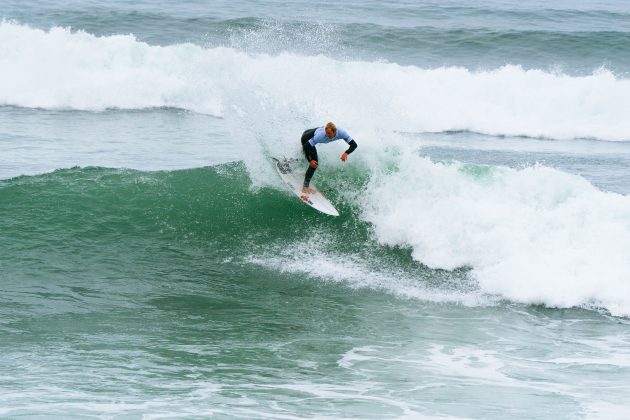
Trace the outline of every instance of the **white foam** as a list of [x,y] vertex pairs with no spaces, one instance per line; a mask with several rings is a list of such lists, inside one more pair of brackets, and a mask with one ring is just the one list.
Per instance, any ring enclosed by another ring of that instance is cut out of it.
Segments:
[[[385,267],[374,268],[366,261],[344,257],[344,265],[339,267],[335,253],[325,248],[326,238],[307,243],[285,246],[270,255],[258,256],[250,261],[285,271],[309,273],[314,263],[318,268],[317,277],[343,281],[354,287],[379,289],[400,297],[440,302],[455,302],[468,305],[492,304],[499,298],[527,304],[543,304],[550,307],[604,308],[615,316],[630,316],[630,197],[599,190],[581,177],[540,165],[518,169],[499,167],[434,162],[403,145],[394,152],[384,152],[365,137],[360,144],[366,148],[352,158],[354,167],[369,168],[370,180],[364,190],[357,194],[346,193],[347,185],[341,163],[333,162],[335,156],[326,156],[323,160],[328,166],[330,187],[339,190],[344,199],[354,205],[361,218],[372,224],[374,237],[382,245],[409,248],[414,259],[434,269],[452,270],[462,267],[471,267],[470,275],[480,289],[457,292],[431,287],[412,273],[405,273]],[[308,261],[302,261],[305,253],[309,255]]]
[[430,370],[437,372],[440,377],[445,376],[455,377],[459,380],[472,380],[478,383],[506,386],[522,386],[517,381],[504,374],[501,370],[505,367],[505,363],[498,358],[496,352],[492,351],[482,350],[478,348],[456,348],[447,350],[441,345],[432,345],[429,351],[429,361],[428,365]]
[[436,163],[411,152],[402,154],[397,170],[374,175],[362,200],[363,217],[374,225],[375,236],[383,244],[410,247],[414,258],[434,268],[451,269],[463,266],[469,266],[482,291],[518,302],[544,304],[555,307],[590,306],[604,307],[616,315],[630,315],[630,197],[598,190],[581,177],[541,166],[519,169]]
[[335,242],[334,238],[321,234],[314,234],[306,241],[302,242],[284,243],[273,246],[267,245],[267,252],[249,256],[247,262],[285,272],[306,274],[329,281],[342,282],[355,289],[373,289],[385,292],[401,298],[444,303],[454,303],[470,306],[477,306],[483,304],[492,304],[493,300],[474,291],[467,292],[459,290],[442,289],[438,287],[430,287],[422,280],[400,271],[386,267],[375,267],[368,261],[362,260],[361,256],[345,255],[341,265],[338,253],[327,249],[329,244]]
[[[80,31],[56,27],[46,31],[5,21],[0,24],[0,104],[30,107],[99,110],[110,108],[139,109],[153,107],[177,107],[203,113],[225,116],[240,109],[247,121],[263,117],[278,130],[277,123],[288,122],[291,128],[314,122],[320,123],[333,116],[352,129],[420,132],[454,130],[468,130],[492,134],[537,136],[566,139],[587,137],[611,140],[630,140],[630,80],[618,77],[606,70],[595,71],[592,75],[577,77],[509,66],[487,71],[472,72],[464,68],[425,69],[382,62],[341,61],[323,56],[309,57],[285,53],[275,55],[247,54],[231,48],[204,48],[190,43],[161,47],[140,42],[132,35],[96,36]],[[242,103],[248,99],[252,101],[252,108]]]
[[69,109],[97,111],[109,108],[140,109],[156,107],[177,107],[217,115],[221,112],[220,96],[213,93],[214,87],[213,77],[206,74],[219,56],[229,59],[223,50],[206,50],[191,44],[184,44],[172,47],[153,46],[137,41],[133,35],[122,35],[99,37],[81,31],[73,32],[69,29],[56,27],[45,31],[5,21],[0,24],[0,104],[49,109]]
[[341,359],[337,361],[337,366],[344,368],[349,368],[353,367],[356,363],[361,362],[373,360],[374,358],[373,356],[369,356],[364,354],[365,353],[375,352],[377,350],[376,346],[363,346],[353,348],[344,354]]

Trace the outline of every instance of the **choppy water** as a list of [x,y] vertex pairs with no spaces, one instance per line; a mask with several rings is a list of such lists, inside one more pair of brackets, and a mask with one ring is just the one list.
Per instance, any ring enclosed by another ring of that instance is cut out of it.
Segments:
[[[627,418],[630,369],[630,174],[630,99],[629,61],[630,7],[623,2],[391,2],[180,2],[5,2],[0,12],[0,181],[0,417],[49,417],[388,418]],[[349,131],[360,145],[347,164],[337,161],[344,145],[334,143],[320,147],[321,165],[313,180],[341,210],[339,219],[317,214],[286,193],[270,162],[270,156],[298,156],[301,131],[330,120]]]

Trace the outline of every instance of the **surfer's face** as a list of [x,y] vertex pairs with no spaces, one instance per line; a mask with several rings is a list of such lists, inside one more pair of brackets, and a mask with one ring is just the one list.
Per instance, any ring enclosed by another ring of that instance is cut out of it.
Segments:
[[333,130],[329,128],[325,128],[325,133],[327,137],[332,138],[336,134]]

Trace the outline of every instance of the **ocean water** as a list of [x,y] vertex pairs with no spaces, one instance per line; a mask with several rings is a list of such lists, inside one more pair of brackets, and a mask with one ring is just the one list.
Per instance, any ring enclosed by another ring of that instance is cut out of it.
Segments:
[[[630,4],[624,1],[372,1],[109,1],[0,1],[0,418],[199,418],[630,419]],[[350,132],[360,146],[344,165],[339,159],[344,143],[319,146],[320,166],[313,181],[336,204],[342,216],[334,219],[311,210],[286,191],[274,170],[271,156],[299,157],[301,131],[332,120]]]

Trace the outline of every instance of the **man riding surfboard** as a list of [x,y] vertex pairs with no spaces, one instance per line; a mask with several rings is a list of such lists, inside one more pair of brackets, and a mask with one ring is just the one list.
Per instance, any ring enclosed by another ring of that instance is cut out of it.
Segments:
[[348,143],[349,147],[341,156],[341,160],[345,162],[350,154],[357,148],[357,144],[347,132],[341,128],[337,128],[333,122],[328,122],[325,127],[320,127],[306,130],[302,135],[301,140],[303,150],[306,160],[310,163],[305,175],[302,192],[312,194],[317,192],[309,187],[311,178],[318,166],[318,160],[317,151],[315,146],[320,143],[328,143],[342,139]]

